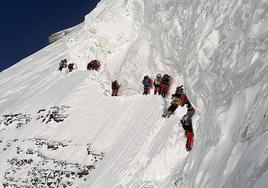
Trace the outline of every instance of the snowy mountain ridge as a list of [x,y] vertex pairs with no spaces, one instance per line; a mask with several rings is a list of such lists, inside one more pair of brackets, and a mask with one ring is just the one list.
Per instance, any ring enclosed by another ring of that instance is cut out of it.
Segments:
[[[0,150],[0,187],[89,187],[100,188],[115,187],[152,188],[189,187],[266,187],[268,174],[267,112],[268,102],[267,98],[268,90],[267,15],[268,5],[265,0],[252,1],[217,1],[159,0],[155,1],[133,0],[102,0],[95,9],[85,17],[85,21],[63,38],[25,59],[0,74]],[[141,80],[145,74],[154,76],[158,73],[168,73],[175,79],[170,92],[174,92],[177,85],[183,84],[188,96],[196,110],[193,120],[194,132],[194,149],[190,152],[185,151],[185,141],[184,132],[179,123],[186,109],[178,108],[175,114],[168,119],[163,119],[161,115],[164,109],[168,107],[170,99],[163,99],[159,96],[142,96]],[[75,64],[77,69],[70,73],[57,71],[58,63],[65,58]],[[111,91],[110,86],[113,79],[118,79],[122,84],[119,97],[110,97]],[[86,71],[86,66],[89,61],[96,58],[102,62],[100,72]]]

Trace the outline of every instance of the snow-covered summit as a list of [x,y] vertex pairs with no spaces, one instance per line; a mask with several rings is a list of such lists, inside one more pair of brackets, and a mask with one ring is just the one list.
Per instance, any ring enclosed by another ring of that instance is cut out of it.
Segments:
[[[47,47],[26,58],[10,68],[0,73],[0,151],[0,187],[30,186],[59,187],[67,186],[71,187],[116,188],[131,187],[135,188],[208,187],[266,187],[268,174],[267,114],[268,110],[268,59],[267,46],[268,24],[267,11],[268,5],[265,0],[237,1],[200,0],[196,1],[182,0],[102,0],[95,9],[85,17],[85,21],[77,26],[71,33]],[[158,96],[142,96],[141,80],[145,74],[154,76],[158,73],[168,73],[175,79],[171,91],[178,85],[183,84],[189,98],[196,109],[194,117],[195,146],[190,153],[185,151],[185,138],[179,120],[185,112],[185,108],[178,108],[175,114],[169,119],[161,118],[162,110],[169,105],[169,99],[165,100]],[[57,71],[59,61],[65,58],[70,62],[74,63],[77,69],[70,73]],[[110,97],[111,91],[110,86],[113,79],[117,79],[121,82],[120,97]],[[99,72],[86,70],[87,63],[93,59],[98,59],[103,63]]]

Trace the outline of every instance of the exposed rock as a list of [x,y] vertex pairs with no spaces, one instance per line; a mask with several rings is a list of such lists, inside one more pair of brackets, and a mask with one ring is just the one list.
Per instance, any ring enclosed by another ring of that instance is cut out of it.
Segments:
[[63,30],[55,33],[49,36],[48,39],[48,43],[50,44],[60,39],[68,34],[73,31],[74,28],[69,28],[64,30]]
[[62,122],[70,115],[67,112],[67,111],[70,107],[71,106],[67,106],[61,105],[63,106],[56,106],[52,107],[48,110],[45,109],[39,110],[38,114],[36,118],[36,120],[41,120],[47,124],[48,123],[52,120],[58,123]]
[[2,117],[0,119],[0,126],[1,128],[6,127],[14,123],[16,124],[16,128],[19,128],[23,126],[24,125],[28,124],[31,120],[32,118],[30,114],[16,113],[18,114],[10,114],[2,115]]
[[[87,144],[86,148],[88,156],[97,160],[91,162],[87,165],[83,165],[78,163],[72,163],[67,161],[59,160],[52,158],[46,156],[45,152],[61,152],[61,149],[65,147],[77,147],[77,145],[73,144],[69,141],[50,141],[46,139],[38,138],[34,138],[32,139],[22,140],[21,144],[17,147],[16,156],[13,157],[7,160],[7,165],[8,167],[5,172],[4,177],[3,187],[7,188],[14,187],[42,187],[46,188],[61,187],[74,187],[80,182],[86,180],[91,171],[95,170],[95,163],[103,159],[103,153],[96,153],[90,149],[90,144]],[[9,143],[17,142],[19,139],[12,139]],[[84,148],[86,146],[79,146]],[[27,147],[22,146],[26,145]]]

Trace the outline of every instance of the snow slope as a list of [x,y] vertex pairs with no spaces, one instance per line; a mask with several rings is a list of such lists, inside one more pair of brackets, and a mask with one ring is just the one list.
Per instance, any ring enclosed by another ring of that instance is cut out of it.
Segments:
[[[201,0],[197,1],[181,0],[158,0],[154,1],[132,0],[102,0],[95,9],[85,17],[85,22],[79,25],[69,34],[58,41],[21,61],[12,67],[0,73],[0,114],[2,114],[0,121],[0,181],[2,187],[28,186],[61,187],[65,186],[101,188],[114,187],[153,188],[188,187],[266,187],[268,164],[267,122],[268,92],[267,13],[268,5],[265,0],[233,1]],[[164,109],[168,107],[170,99],[163,99],[157,95],[142,96],[141,80],[146,73],[152,76],[160,72],[169,74],[175,79],[171,91],[179,84],[183,84],[189,98],[197,110],[194,119],[195,141],[193,150],[189,153],[185,151],[185,137],[179,122],[186,109],[178,108],[175,114],[168,119],[163,119],[161,115]],[[57,71],[58,64],[64,57],[75,64],[77,69],[71,73]],[[122,84],[119,97],[110,97],[110,83],[117,78]],[[103,62],[100,72],[86,71],[86,66],[89,61],[96,58]]]

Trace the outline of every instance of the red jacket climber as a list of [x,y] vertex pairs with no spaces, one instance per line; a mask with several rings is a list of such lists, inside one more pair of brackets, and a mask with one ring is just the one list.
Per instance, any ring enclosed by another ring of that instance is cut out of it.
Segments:
[[119,82],[116,80],[115,79],[112,83],[112,96],[118,96],[118,93],[120,86]]
[[99,70],[101,65],[100,62],[101,61],[99,61],[95,59],[96,60],[92,60],[92,61],[88,63],[87,68],[89,70],[94,70],[98,71]]
[[180,121],[182,125],[184,130],[187,137],[186,148],[187,151],[189,151],[192,149],[193,139],[193,135],[192,118],[193,114],[194,116],[195,110],[192,105],[188,99],[186,95],[183,91],[183,86],[179,86],[178,88],[177,86],[176,93],[172,96],[177,96],[181,98],[181,106],[187,105],[187,113],[182,117],[181,121]]
[[162,97],[165,97],[167,94],[169,90],[169,87],[171,83],[171,76],[170,76],[166,74],[162,77],[161,84],[161,93]]

